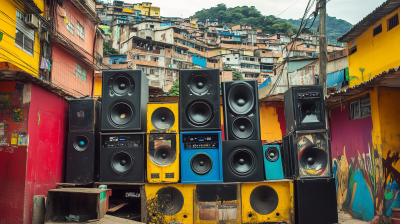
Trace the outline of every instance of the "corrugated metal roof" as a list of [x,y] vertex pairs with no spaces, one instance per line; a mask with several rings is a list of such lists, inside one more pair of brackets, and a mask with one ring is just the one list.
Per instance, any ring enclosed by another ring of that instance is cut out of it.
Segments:
[[400,7],[400,0],[387,0],[387,1],[377,8],[358,23],[352,27],[349,31],[339,38],[338,37],[338,42],[348,42],[359,36],[369,28],[384,17],[389,14],[396,10],[396,9]]

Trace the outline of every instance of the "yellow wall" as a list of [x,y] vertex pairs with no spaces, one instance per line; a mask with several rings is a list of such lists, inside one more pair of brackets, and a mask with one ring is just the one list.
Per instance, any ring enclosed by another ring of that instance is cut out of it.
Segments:
[[134,5],[134,9],[136,10],[140,10],[142,15],[153,16],[151,17],[156,17],[160,18],[160,8],[155,6],[152,6],[152,3],[148,3],[142,2],[144,3],[138,3]]
[[226,54],[227,52],[227,50],[225,49],[220,48],[217,48],[213,49],[209,49],[212,51],[219,52],[220,50],[221,54]]
[[190,22],[192,28],[198,29],[198,23],[197,25],[196,21],[192,20]]
[[[281,140],[282,138],[283,133],[281,129],[281,123],[282,121],[285,126],[284,122],[283,111],[283,103],[272,103],[260,102],[260,118],[261,138],[262,140],[266,140],[268,142],[273,142]],[[278,113],[280,112],[281,114]]]
[[102,77],[101,75],[97,75],[96,77],[95,75],[94,86],[94,97],[96,98],[101,97],[102,93]]
[[[387,20],[397,13],[400,14],[400,8],[399,8],[376,23],[358,37],[356,38],[357,52],[349,56],[348,56],[350,76],[350,86],[352,87],[365,81],[369,80],[376,75],[377,75],[392,68],[398,68],[400,64],[400,25],[395,26],[392,30],[388,31],[388,27]],[[373,37],[373,28],[379,24],[382,24],[382,32]],[[346,45],[351,46],[353,40]]]
[[150,16],[155,17],[161,18],[160,17],[160,8],[158,7],[152,6],[150,9]]
[[125,9],[124,7],[123,12],[128,13],[133,13],[133,9]]
[[[20,71],[22,70],[27,72],[35,76],[38,76],[39,69],[40,37],[37,31],[35,31],[34,49],[33,56],[21,49],[15,45],[16,23],[16,8],[18,7],[22,12],[26,14],[26,11],[18,6],[11,0],[3,0],[1,6],[1,11],[0,15],[1,25],[0,30],[3,34],[3,38],[0,42],[0,69],[16,70]],[[34,1],[43,12],[44,8],[44,2],[40,0],[34,0]],[[7,16],[3,15],[4,12]]]

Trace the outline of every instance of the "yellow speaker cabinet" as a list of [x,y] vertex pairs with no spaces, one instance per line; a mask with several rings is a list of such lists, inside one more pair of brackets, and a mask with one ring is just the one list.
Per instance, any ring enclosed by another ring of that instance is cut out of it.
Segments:
[[248,224],[270,222],[284,222],[294,224],[294,212],[293,183],[291,180],[281,180],[274,182],[248,183],[242,183],[241,187],[242,207],[242,224]]
[[163,183],[161,182],[170,183],[177,183],[180,177],[179,168],[180,170],[179,157],[179,134],[147,134],[147,174],[147,179],[149,183]]
[[147,133],[170,133],[179,134],[179,123],[178,114],[179,110],[177,102],[165,102],[155,103],[151,102],[153,103],[148,103],[147,108]]
[[192,184],[146,184],[145,189],[147,201],[148,223],[153,224],[163,224],[174,223],[193,224],[193,196],[196,185]]

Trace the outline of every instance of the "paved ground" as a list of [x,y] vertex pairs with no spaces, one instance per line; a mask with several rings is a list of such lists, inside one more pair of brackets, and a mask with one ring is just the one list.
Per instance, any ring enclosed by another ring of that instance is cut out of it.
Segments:
[[340,211],[338,212],[339,220],[339,224],[369,224],[369,222],[363,221],[357,219],[353,219],[350,215],[342,211]]

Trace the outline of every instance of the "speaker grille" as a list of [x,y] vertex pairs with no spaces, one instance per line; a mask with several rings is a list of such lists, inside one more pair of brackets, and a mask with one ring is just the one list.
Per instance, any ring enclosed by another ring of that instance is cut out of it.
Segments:
[[191,93],[197,95],[203,95],[209,92],[210,87],[212,86],[212,82],[208,74],[204,72],[194,72],[189,76],[188,81],[187,83]]
[[161,146],[154,150],[154,155],[150,155],[150,158],[156,165],[161,166],[166,166],[171,164],[175,159],[176,155],[175,150],[173,150],[168,146]]
[[161,204],[161,210],[167,215],[174,215],[178,213],[183,207],[184,203],[184,198],[182,194],[177,188],[173,187],[166,187],[159,189],[156,194],[159,204]]
[[161,108],[157,108],[152,114],[151,117],[151,121],[154,127],[159,130],[166,130],[170,129],[173,125],[175,121],[175,117],[172,111],[168,108],[164,107],[159,107]]
[[329,154],[327,150],[327,144],[325,136],[321,134],[312,134],[310,135],[305,135],[300,137],[297,141],[298,159],[299,169],[302,174],[308,176],[320,176],[324,174],[327,169],[329,165]]
[[277,161],[279,158],[279,150],[275,147],[269,147],[265,152],[265,156],[268,161],[273,162]]
[[196,126],[201,126],[205,125],[211,121],[212,119],[213,113],[213,109],[211,105],[208,102],[200,100],[201,101],[195,101],[188,105],[187,110],[187,115],[189,122],[195,125]]
[[241,176],[245,176],[250,174],[254,169],[256,166],[256,156],[252,150],[247,148],[242,147],[234,149],[230,154],[229,157],[229,161],[230,169],[236,174]]
[[241,139],[246,139],[250,137],[253,133],[254,127],[252,122],[249,118],[245,117],[239,117],[234,120],[232,124],[232,131],[236,138]]
[[133,159],[129,153],[124,151],[118,151],[120,152],[115,152],[111,157],[111,167],[115,173],[122,175],[125,174],[131,170],[133,166]]
[[238,115],[243,115],[247,114],[253,109],[255,97],[253,88],[247,83],[242,82],[244,83],[235,84],[231,87],[230,88],[228,94],[228,103],[229,107],[232,111],[234,113]]
[[135,86],[135,84],[133,78],[127,74],[123,73],[118,73],[116,74],[110,78],[109,85],[110,91],[110,95],[115,95],[122,96],[128,94],[132,94],[134,90]]
[[272,213],[277,207],[279,202],[279,198],[277,193],[272,187],[264,185],[256,187],[251,193],[250,196],[250,204],[253,210],[262,215],[266,215]]
[[135,116],[135,109],[133,105],[129,102],[127,101],[121,100],[113,103],[110,107],[108,116],[110,121],[115,127],[122,128],[127,126],[131,123]]
[[73,147],[76,151],[81,152],[85,151],[88,147],[89,145],[89,141],[87,137],[86,136],[80,135],[81,136],[76,136],[73,141]]
[[195,174],[202,175],[209,173],[212,168],[212,160],[209,155],[208,155],[204,153],[199,153],[192,157],[190,163],[192,170]]

